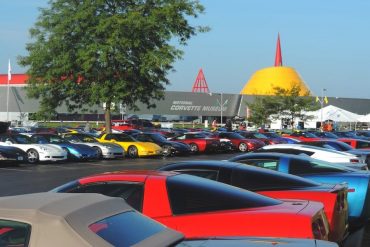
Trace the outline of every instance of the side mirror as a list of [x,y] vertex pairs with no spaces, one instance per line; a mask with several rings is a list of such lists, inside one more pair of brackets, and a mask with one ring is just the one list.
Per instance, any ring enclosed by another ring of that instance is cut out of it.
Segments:
[[111,139],[111,142],[116,142],[116,140],[115,139]]
[[5,144],[10,145],[13,143],[9,140],[7,140],[6,139]]

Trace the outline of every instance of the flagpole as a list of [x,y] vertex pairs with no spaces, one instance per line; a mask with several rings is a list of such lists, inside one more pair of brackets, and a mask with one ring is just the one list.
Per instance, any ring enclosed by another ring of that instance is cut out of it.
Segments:
[[8,67],[8,73],[7,88],[7,101],[6,99],[7,103],[6,101],[7,115],[7,121],[9,121],[9,86],[11,78],[11,69],[10,60],[9,58]]

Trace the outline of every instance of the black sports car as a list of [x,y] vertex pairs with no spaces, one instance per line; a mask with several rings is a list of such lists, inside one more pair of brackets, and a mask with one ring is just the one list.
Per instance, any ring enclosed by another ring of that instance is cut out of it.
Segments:
[[131,135],[131,136],[140,141],[145,142],[152,142],[162,147],[164,156],[181,155],[189,155],[191,152],[190,146],[187,144],[171,141],[167,140],[164,136],[158,133],[154,133],[146,132],[144,133],[136,133]]
[[15,147],[7,146],[0,146],[0,164],[10,163],[19,164],[27,161],[27,153],[20,149]]

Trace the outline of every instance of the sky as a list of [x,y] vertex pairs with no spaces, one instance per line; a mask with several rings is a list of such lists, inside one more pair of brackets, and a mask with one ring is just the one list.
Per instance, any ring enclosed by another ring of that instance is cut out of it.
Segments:
[[[191,91],[194,82],[200,68],[202,67],[210,92],[238,94],[256,70],[274,65],[277,35],[280,34],[283,61],[283,65],[295,68],[311,90],[314,95],[321,95],[322,90],[326,88],[326,96],[342,98],[370,98],[370,15],[370,0],[299,0],[199,0],[205,6],[205,13],[195,20],[191,20],[191,24],[209,26],[211,31],[199,34],[191,39],[185,47],[180,47],[184,52],[184,56],[174,64],[175,71],[168,73],[171,85],[167,86],[167,90],[174,91]],[[25,44],[30,42],[28,30],[33,26],[39,14],[39,7],[47,7],[47,0],[0,0],[0,73],[7,74],[8,59],[11,59],[12,73],[24,73],[25,69],[16,64],[17,56],[26,55]]]

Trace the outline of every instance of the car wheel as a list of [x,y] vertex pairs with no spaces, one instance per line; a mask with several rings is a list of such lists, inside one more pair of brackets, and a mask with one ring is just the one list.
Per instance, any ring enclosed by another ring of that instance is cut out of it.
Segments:
[[137,158],[138,156],[138,151],[137,147],[133,146],[131,146],[129,147],[127,152],[129,157],[132,158]]
[[97,158],[100,159],[102,158],[102,152],[101,148],[94,146],[93,149],[96,150],[97,154]]
[[38,152],[35,149],[31,149],[27,151],[27,161],[31,164],[36,164],[39,160],[39,156]]
[[163,151],[163,153],[162,151],[164,157],[168,157],[172,155],[172,147],[168,145],[166,145],[162,147]]
[[239,151],[243,152],[247,152],[248,151],[248,147],[246,143],[242,142],[243,143],[240,143],[238,147]]
[[189,144],[190,146],[190,148],[191,152],[196,153],[199,151],[199,148],[197,144],[193,143]]

